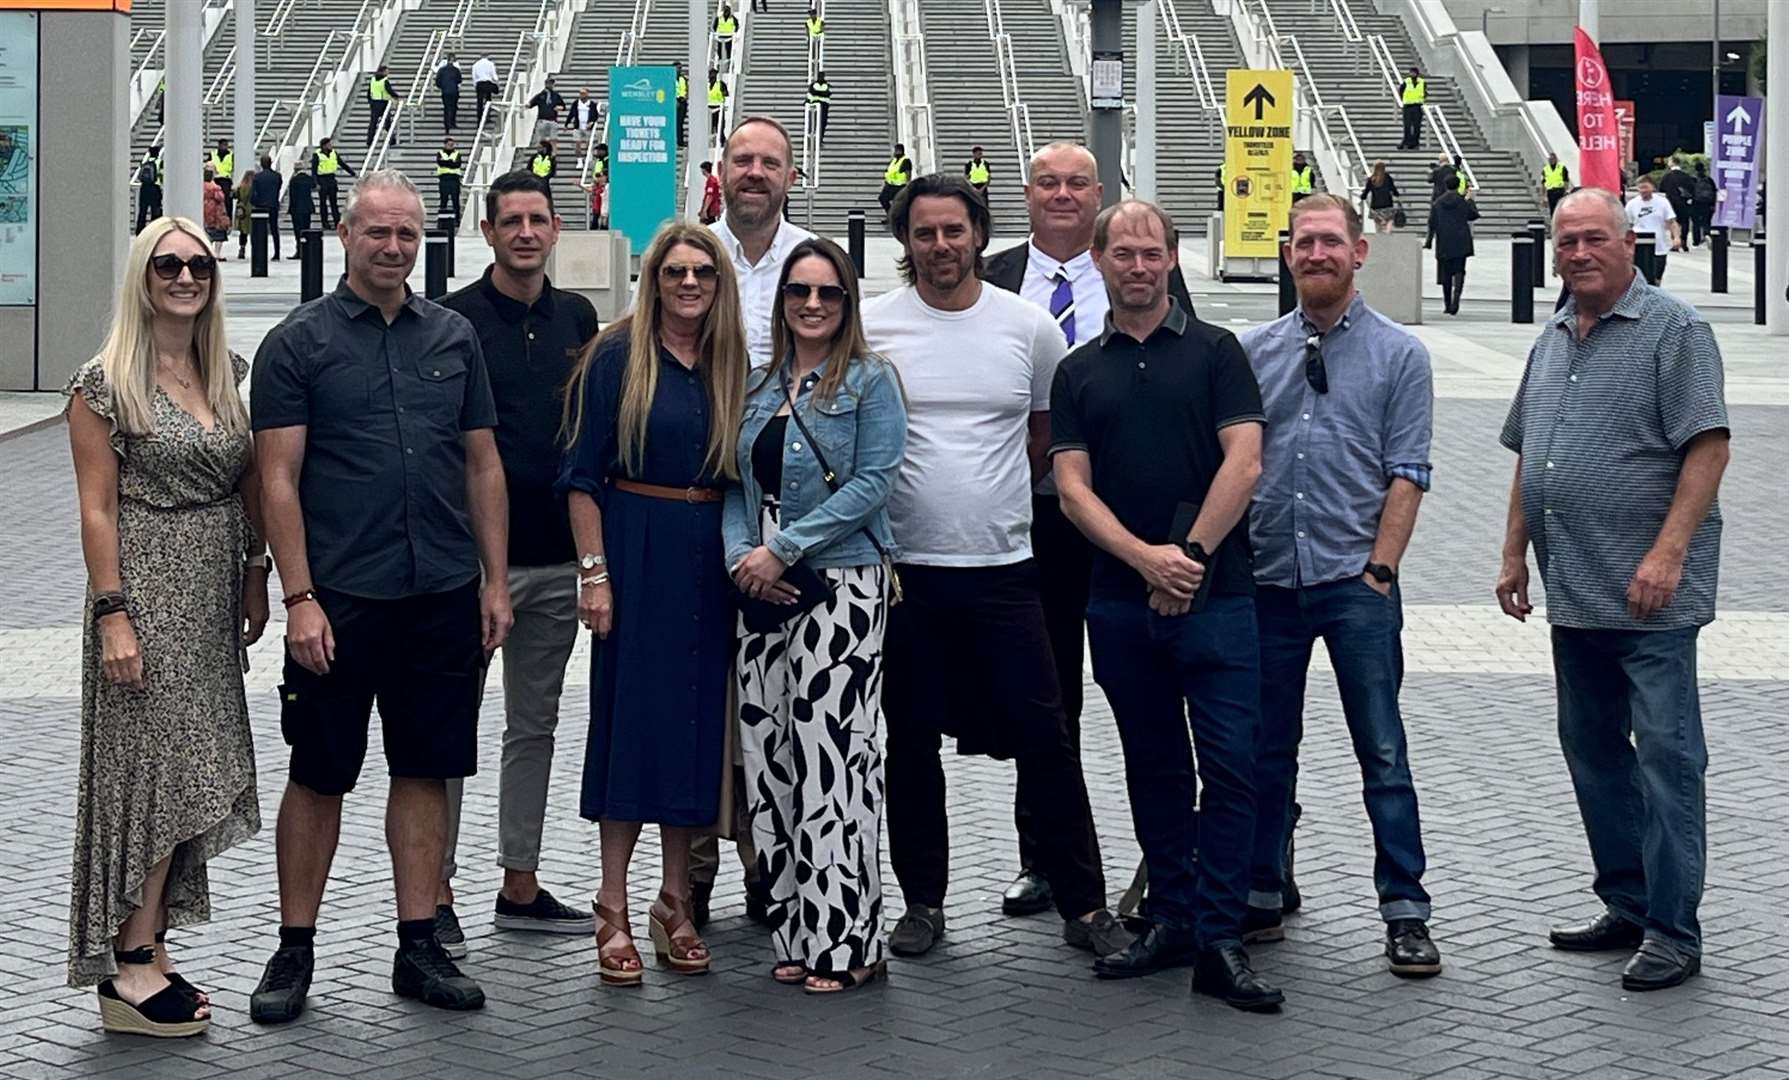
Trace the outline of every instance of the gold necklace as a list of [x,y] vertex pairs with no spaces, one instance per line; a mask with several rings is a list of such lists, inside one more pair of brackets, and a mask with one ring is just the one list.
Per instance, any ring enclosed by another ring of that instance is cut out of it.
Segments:
[[158,367],[172,378],[184,389],[188,390],[192,389],[192,384],[189,380],[173,370],[164,360],[158,357]]

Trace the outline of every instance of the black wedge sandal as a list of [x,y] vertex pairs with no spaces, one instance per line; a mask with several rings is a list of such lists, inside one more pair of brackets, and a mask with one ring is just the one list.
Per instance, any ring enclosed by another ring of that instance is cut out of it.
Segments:
[[[210,1005],[208,994],[192,984],[177,972],[163,972],[164,977],[168,980],[171,985],[185,992],[190,996],[200,1005]],[[155,933],[154,940],[157,946],[165,946],[166,930]]]
[[[121,998],[112,979],[100,983],[97,989],[103,1028],[108,1032],[167,1038],[191,1037],[205,1032],[209,1026],[209,1018],[197,1018],[195,1014],[200,1007],[189,991],[172,984],[135,1006]],[[154,946],[145,946],[134,950],[113,952],[116,963],[152,966],[157,962]]]

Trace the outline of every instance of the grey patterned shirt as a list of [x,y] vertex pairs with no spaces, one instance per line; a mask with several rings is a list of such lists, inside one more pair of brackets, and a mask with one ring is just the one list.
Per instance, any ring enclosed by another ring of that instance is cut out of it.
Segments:
[[1548,621],[1562,627],[1635,630],[1665,630],[1704,625],[1714,620],[1721,524],[1719,505],[1712,508],[1691,539],[1679,588],[1668,606],[1643,621],[1630,618],[1625,595],[1635,571],[1656,540],[1672,502],[1687,444],[1704,431],[1727,429],[1722,359],[1711,328],[1692,306],[1636,276],[1625,294],[1582,341],[1577,338],[1575,299],[1550,320],[1534,345],[1501,436],[1502,445],[1519,453],[1522,509],[1546,589]]

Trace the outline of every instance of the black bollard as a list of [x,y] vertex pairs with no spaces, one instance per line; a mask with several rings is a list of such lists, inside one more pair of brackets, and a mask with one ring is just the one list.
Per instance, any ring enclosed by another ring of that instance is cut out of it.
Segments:
[[308,229],[299,235],[301,271],[300,279],[302,303],[321,297],[323,280],[322,265],[324,244],[322,231],[318,229]]
[[1534,323],[1534,259],[1533,254],[1534,238],[1526,230],[1512,233],[1511,270],[1511,323],[1530,324]]
[[1724,294],[1729,292],[1728,260],[1729,256],[1729,239],[1727,227],[1716,226],[1709,229],[1709,238],[1711,257],[1711,281],[1710,292]]
[[446,264],[448,277],[456,276],[456,243],[457,223],[451,211],[442,211],[437,214],[437,228],[447,235]]
[[848,252],[858,275],[861,279],[866,272],[865,267],[865,212],[854,208],[848,212],[847,222],[848,228]]
[[428,230],[425,240],[425,299],[436,300],[446,295],[448,290],[447,255],[448,235],[440,230]]
[[269,273],[268,261],[269,229],[270,212],[263,210],[253,210],[251,214],[251,278],[266,278]]
[[1765,236],[1762,230],[1754,231],[1752,242],[1754,261],[1754,324],[1759,325],[1766,325],[1768,303],[1766,282],[1768,271]]
[[1278,284],[1278,314],[1283,316],[1293,311],[1297,304],[1296,286],[1284,255],[1285,249],[1289,243],[1290,233],[1286,231],[1279,232],[1277,280]]
[[1528,230],[1534,244],[1532,263],[1533,284],[1536,288],[1545,286],[1548,280],[1546,267],[1547,241],[1547,221],[1538,218],[1528,220]]

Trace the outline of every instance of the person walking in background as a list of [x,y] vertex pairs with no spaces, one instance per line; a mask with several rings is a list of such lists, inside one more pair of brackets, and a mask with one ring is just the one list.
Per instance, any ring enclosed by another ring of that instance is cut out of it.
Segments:
[[1698,160],[1694,167],[1695,174],[1691,194],[1690,210],[1692,230],[1691,246],[1701,246],[1709,236],[1713,215],[1716,208],[1718,192],[1715,182],[1708,176],[1706,163]]
[[[367,94],[369,105],[369,119],[366,134],[366,143],[370,148],[392,105],[401,99],[392,86],[388,67],[381,63],[369,79]],[[394,132],[390,141],[391,146],[399,145]]]
[[[549,184],[523,170],[502,174],[488,189],[480,227],[494,258],[479,280],[443,298],[441,305],[466,317],[477,334],[487,364],[497,419],[495,437],[504,472],[508,517],[508,588],[515,620],[502,648],[504,725],[498,795],[498,861],[504,880],[493,905],[498,930],[588,935],[593,930],[591,912],[567,906],[541,886],[538,875],[564,673],[577,638],[578,575],[597,572],[596,564],[579,567],[565,501],[554,493],[561,458],[557,438],[563,391],[583,350],[598,330],[597,311],[581,294],[555,288],[545,273],[561,228]],[[463,780],[447,781],[448,825],[441,889],[436,908],[437,938],[451,957],[466,955],[465,938],[454,910],[453,889],[463,796]]]
[[537,142],[558,138],[560,111],[566,107],[566,100],[556,89],[554,76],[548,76],[542,89],[527,102],[528,106],[536,110],[536,122],[534,127],[533,140]]
[[1432,377],[1428,352],[1415,336],[1369,307],[1356,288],[1356,270],[1370,255],[1357,212],[1338,197],[1308,199],[1292,214],[1285,258],[1296,283],[1296,310],[1241,337],[1262,394],[1266,424],[1262,474],[1249,512],[1261,667],[1261,724],[1254,775],[1258,808],[1243,941],[1251,943],[1283,940],[1284,856],[1304,725],[1305,688],[1313,645],[1321,638],[1328,651],[1361,779],[1375,849],[1374,876],[1390,971],[1406,977],[1432,976],[1441,970],[1440,953],[1429,936],[1430,898],[1421,883],[1426,863],[1399,699],[1403,672],[1401,592],[1397,575],[1431,477]]
[[463,172],[463,156],[456,146],[454,138],[450,135],[444,138],[442,146],[437,155],[435,170],[437,180],[438,196],[436,221],[440,221],[443,216],[450,215],[454,227],[458,228],[463,214],[461,195]]
[[1434,237],[1437,272],[1437,283],[1442,287],[1445,312],[1450,315],[1459,315],[1468,260],[1475,254],[1471,222],[1478,219],[1479,211],[1471,194],[1464,195],[1451,190],[1444,193],[1431,207],[1431,226]]
[[151,145],[137,169],[138,195],[136,222],[133,232],[141,233],[146,223],[163,215],[163,184],[165,180],[165,166],[160,145]]
[[1722,356],[1711,326],[1695,309],[1636,275],[1629,219],[1618,198],[1597,188],[1568,195],[1555,212],[1554,253],[1572,296],[1537,337],[1499,441],[1517,454],[1496,596],[1504,613],[1521,621],[1531,614],[1527,552],[1531,542],[1545,586],[1557,688],[1558,730],[1594,865],[1593,890],[1605,908],[1586,924],[1552,929],[1553,947],[1570,951],[1635,950],[1622,972],[1623,989],[1642,992],[1676,985],[1700,971],[1702,939],[1698,913],[1707,868],[1706,793],[1707,752],[1699,703],[1696,650],[1699,630],[1715,618],[1722,524],[1716,496],[1730,456]]
[[711,139],[719,130],[725,105],[731,90],[721,77],[718,67],[710,67],[708,77],[707,102],[710,114],[710,133]]
[[1375,227],[1375,232],[1388,234],[1394,231],[1399,210],[1397,203],[1399,195],[1396,183],[1384,160],[1377,160],[1359,198],[1369,211]]
[[884,182],[878,197],[879,204],[883,209],[885,223],[891,212],[892,203],[896,197],[911,181],[913,174],[913,162],[907,155],[904,145],[897,142],[893,148],[891,161],[885,170]]
[[1649,285],[1661,284],[1670,252],[1674,249],[1682,226],[1670,201],[1657,195],[1654,183],[1650,176],[1642,175],[1636,181],[1636,195],[1626,202],[1625,213],[1637,240],[1636,264]]
[[718,221],[722,213],[723,192],[719,178],[714,175],[712,161],[702,161],[699,167],[704,179],[704,189],[702,201],[699,211],[699,221],[705,225],[711,225]]
[[682,147],[687,146],[687,125],[689,90],[689,82],[682,60],[675,63],[675,86],[676,100],[677,146]]
[[575,132],[575,154],[581,156],[586,142],[593,137],[599,117],[599,103],[591,97],[588,87],[583,87],[574,101],[569,104],[567,112],[567,121]]
[[691,921],[688,853],[692,832],[731,822],[730,809],[721,805],[722,776],[728,760],[728,681],[735,637],[734,586],[727,576],[722,539],[722,487],[738,477],[736,456],[748,362],[732,265],[706,227],[673,223],[662,228],[643,255],[635,307],[585,349],[565,398],[566,451],[557,489],[565,495],[581,565],[578,619],[593,632],[591,714],[581,802],[582,816],[600,823],[602,877],[595,904],[600,981],[607,986],[638,986],[644,975],[628,909],[629,866],[643,821],[659,824],[664,876],[648,922],[659,962],[677,974],[705,974],[711,955]]
[[829,122],[832,89],[825,72],[821,70],[816,72],[808,87],[807,104],[818,108],[818,134],[821,142],[824,143]]
[[226,214],[234,215],[234,158],[229,139],[219,139],[215,150],[208,155],[207,163],[211,170],[216,184],[223,192],[225,199]]
[[1428,249],[1432,247],[1435,234],[1435,223],[1432,205],[1448,192],[1458,190],[1459,171],[1445,150],[1439,152],[1435,165],[1430,169],[1429,178],[1431,185],[1431,211],[1428,217],[1424,248]]
[[338,174],[345,174],[351,177],[357,176],[355,171],[334,147],[331,137],[320,139],[317,152],[313,154],[311,161],[318,185],[321,223],[323,230],[335,229],[340,222]]
[[227,210],[226,198],[223,188],[215,182],[215,176],[210,166],[206,165],[203,172],[202,196],[203,206],[202,216],[205,234],[212,244],[213,252],[220,261],[227,261],[224,251],[231,223]]
[[181,217],[149,221],[130,246],[105,343],[64,386],[87,585],[82,624],[80,753],[68,926],[67,982],[76,988],[97,984],[102,1026],[109,1032],[175,1037],[203,1033],[212,1017],[210,996],[176,973],[164,933],[210,919],[207,862],[260,831],[254,752],[243,682],[242,651],[259,639],[268,621],[268,565],[248,418],[238,387],[248,365],[228,350],[222,289],[215,258],[197,223]]
[[608,162],[609,150],[607,142],[599,142],[593,149],[590,189],[590,229],[609,229],[607,197],[609,186]]
[[1688,233],[1693,199],[1694,181],[1683,169],[1681,160],[1673,156],[1658,184],[1658,190],[1670,204],[1676,221],[1678,223],[1671,250],[1681,252],[1688,250]]
[[1541,184],[1542,195],[1547,200],[1549,221],[1559,202],[1570,191],[1571,179],[1569,168],[1558,160],[1556,152],[1549,151],[1547,161],[1543,168],[1543,174]]
[[305,159],[300,155],[293,161],[293,174],[287,186],[287,204],[295,240],[295,248],[299,243],[298,239],[310,229],[315,210],[315,179],[310,173]]
[[530,172],[544,180],[551,180],[557,173],[557,162],[553,144],[550,140],[542,139],[539,148],[530,160]]
[[247,246],[252,226],[252,188],[256,173],[254,169],[245,169],[242,174],[234,192],[234,224],[237,231],[239,244],[237,259],[242,259],[246,257]]
[[1426,102],[1426,82],[1419,67],[1413,65],[1408,74],[1401,82],[1399,90],[1403,127],[1403,132],[1398,150],[1420,150],[1424,106]]
[[434,80],[442,100],[442,123],[444,132],[451,132],[456,129],[458,122],[458,105],[463,76],[454,53],[449,52],[445,61],[437,71]]
[[279,224],[279,215],[284,179],[274,168],[271,155],[263,154],[251,185],[249,202],[252,210],[265,212],[267,216],[268,242],[271,250],[271,258],[276,261],[281,260],[281,244]]
[[736,454],[741,482],[727,489],[723,521],[726,561],[742,599],[736,674],[750,826],[761,888],[768,894],[775,980],[821,994],[857,988],[885,971],[880,872],[881,803],[884,786],[880,714],[882,645],[891,599],[889,555],[896,549],[885,506],[905,448],[906,412],[899,379],[890,363],[870,354],[861,330],[859,284],[849,257],[827,239],[800,241],[781,266],[771,320],[772,362],[752,370]]
[[475,122],[482,127],[485,119],[486,106],[500,91],[497,69],[495,64],[488,54],[484,54],[473,64],[472,77],[475,85],[476,105]]
[[715,38],[715,56],[719,65],[724,66],[730,63],[733,51],[734,41],[739,29],[739,25],[737,17],[728,3],[722,2],[713,24],[713,31]]

